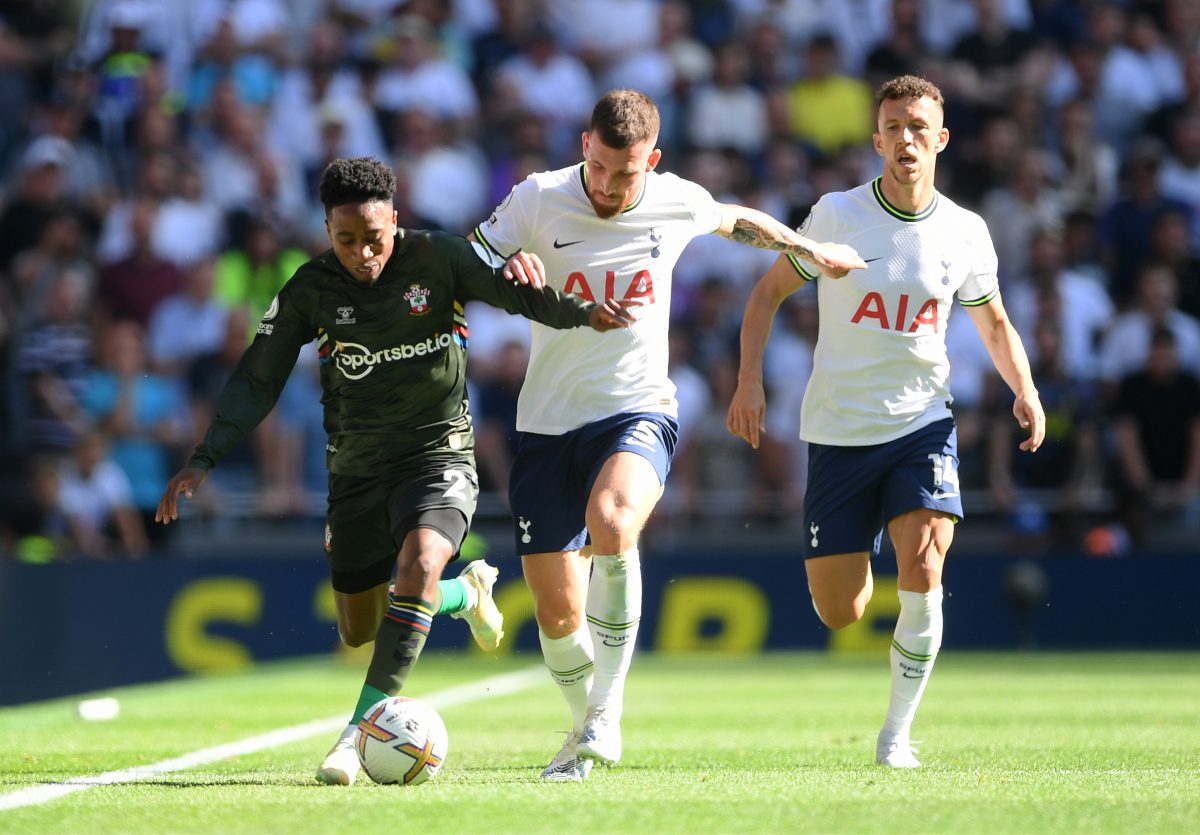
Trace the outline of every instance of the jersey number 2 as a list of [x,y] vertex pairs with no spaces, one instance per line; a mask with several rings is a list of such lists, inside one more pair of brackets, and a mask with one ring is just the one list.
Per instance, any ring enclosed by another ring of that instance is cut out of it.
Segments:
[[446,470],[443,474],[443,479],[449,485],[442,495],[445,497],[467,502],[468,498],[466,492],[467,484],[468,484],[466,475],[462,471],[450,470]]

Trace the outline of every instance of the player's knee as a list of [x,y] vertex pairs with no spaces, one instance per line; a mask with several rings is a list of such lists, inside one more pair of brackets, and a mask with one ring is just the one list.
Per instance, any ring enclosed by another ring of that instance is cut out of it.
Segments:
[[843,601],[826,601],[818,602],[814,597],[813,602],[814,609],[821,620],[828,628],[835,631],[846,627],[860,620],[865,612],[867,602],[858,599]]
[[599,502],[597,507],[589,509],[586,520],[587,526],[596,552],[618,553],[626,550],[636,542],[640,533],[638,513],[630,506],[611,501]]
[[397,587],[415,589],[419,588],[423,589],[440,579],[443,570],[452,555],[449,545],[440,535],[434,534],[429,537],[421,537],[417,548],[411,553],[402,552],[397,567]]
[[376,638],[377,626],[371,627],[366,625],[346,624],[339,624],[339,636],[343,644],[350,648],[358,648],[371,642]]
[[535,615],[539,628],[543,634],[550,638],[561,638],[575,633],[583,623],[583,613],[563,604],[539,604],[536,609]]

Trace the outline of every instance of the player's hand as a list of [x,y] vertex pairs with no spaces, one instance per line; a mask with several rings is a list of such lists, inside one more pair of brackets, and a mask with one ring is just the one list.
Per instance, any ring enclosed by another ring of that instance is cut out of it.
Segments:
[[727,417],[727,430],[748,442],[754,449],[758,449],[761,435],[765,433],[765,393],[761,382],[757,381],[739,382],[731,402]]
[[178,472],[170,479],[157,508],[154,520],[165,525],[178,518],[178,498],[181,493],[187,498],[192,498],[194,491],[202,485],[207,477],[207,469],[193,467],[186,467]]
[[1046,422],[1044,411],[1037,394],[1027,395],[1018,395],[1014,403],[1013,412],[1021,428],[1029,431],[1029,437],[1020,443],[1019,448],[1025,451],[1034,452],[1042,445],[1045,436]]
[[506,263],[503,269],[503,274],[506,279],[530,286],[535,289],[540,289],[546,285],[546,275],[544,265],[539,256],[519,249]]
[[867,269],[867,263],[862,259],[854,248],[845,244],[825,242],[812,244],[810,255],[805,258],[818,267],[819,271],[825,276],[836,279],[845,276],[852,269]]
[[645,303],[638,299],[628,299],[624,300],[608,299],[604,304],[595,306],[591,311],[589,317],[589,325],[598,332],[603,332],[620,328],[626,328],[633,324],[635,311]]

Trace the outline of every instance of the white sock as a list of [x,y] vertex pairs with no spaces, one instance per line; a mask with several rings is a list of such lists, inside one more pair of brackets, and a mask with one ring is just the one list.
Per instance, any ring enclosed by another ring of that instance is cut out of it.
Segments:
[[605,705],[610,716],[618,720],[622,709],[625,682],[635,648],[642,609],[642,582],[638,549],[634,547],[620,555],[594,555],[586,608],[587,620],[591,630],[595,657],[595,677],[588,699],[588,706]]
[[591,636],[586,625],[581,625],[574,633],[557,639],[549,637],[539,629],[539,637],[544,659],[552,677],[559,686],[571,712],[574,732],[581,731],[586,717],[588,693],[593,680],[593,660]]
[[940,585],[927,593],[899,591],[900,611],[890,652],[891,668],[891,695],[888,713],[883,728],[883,732],[900,737],[907,737],[942,641],[943,629],[942,605],[943,589]]

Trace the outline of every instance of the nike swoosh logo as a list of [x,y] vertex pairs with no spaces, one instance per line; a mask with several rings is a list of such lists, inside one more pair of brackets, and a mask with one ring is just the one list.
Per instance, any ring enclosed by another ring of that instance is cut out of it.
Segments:
[[867,258],[863,259],[865,263],[871,263],[875,261],[881,260],[882,256],[878,257],[872,258]]
[[914,675],[910,675],[907,671],[902,671],[902,677],[910,679],[920,679],[925,677],[924,673]]
[[933,499],[946,499],[958,496],[958,492],[948,492],[937,490],[931,494]]
[[557,239],[553,243],[553,247],[556,249],[567,247],[582,242],[581,240],[572,241],[560,243]]

